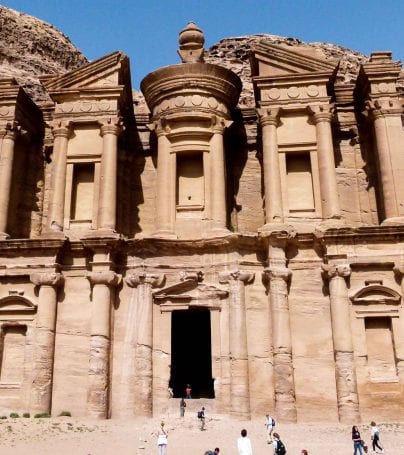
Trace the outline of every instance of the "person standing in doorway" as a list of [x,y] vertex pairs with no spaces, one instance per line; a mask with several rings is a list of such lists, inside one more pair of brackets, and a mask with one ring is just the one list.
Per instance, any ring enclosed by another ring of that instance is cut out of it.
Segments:
[[238,438],[237,443],[238,451],[239,455],[253,455],[251,442],[250,440],[247,436],[247,430],[242,428],[241,433],[241,437]]
[[188,399],[192,399],[191,393],[192,391],[190,384],[188,384],[186,385],[185,394],[186,394],[185,398]]
[[357,426],[353,426],[352,429],[352,438],[354,451],[354,455],[357,455],[358,452],[358,450],[360,455],[363,455],[362,445],[362,441],[360,433]]
[[168,443],[168,434],[166,430],[164,428],[164,422],[161,422],[160,429],[159,427],[158,434],[157,444],[158,446],[158,455],[165,455]]
[[376,446],[381,452],[379,453],[384,453],[384,450],[379,443],[380,439],[380,433],[379,429],[374,421],[372,421],[370,425],[371,425],[371,434],[372,446],[373,452],[376,452]]
[[266,414],[266,421],[265,423],[267,431],[267,443],[270,444],[272,443],[272,434],[275,424],[275,420],[268,414]]
[[181,398],[180,405],[180,416],[183,417],[184,417],[185,413],[186,403],[184,398]]

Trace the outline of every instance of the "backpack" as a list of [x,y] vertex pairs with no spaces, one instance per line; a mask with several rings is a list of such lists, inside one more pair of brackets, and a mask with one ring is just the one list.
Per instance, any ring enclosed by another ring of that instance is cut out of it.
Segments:
[[284,455],[286,454],[286,450],[285,446],[280,439],[279,441],[278,439],[277,443],[276,454],[279,455]]
[[272,427],[275,427],[275,419],[272,418]]
[[203,417],[203,411],[198,411],[197,414],[198,419],[202,419]]

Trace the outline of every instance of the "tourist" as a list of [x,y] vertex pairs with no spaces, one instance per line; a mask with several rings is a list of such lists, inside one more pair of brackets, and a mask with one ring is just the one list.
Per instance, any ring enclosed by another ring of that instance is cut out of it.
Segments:
[[181,398],[180,405],[180,416],[183,417],[184,417],[186,405],[185,399],[183,398]]
[[219,448],[215,448],[213,451],[209,451],[205,452],[205,454],[203,455],[215,455],[219,454],[220,450]]
[[168,436],[167,432],[164,428],[164,422],[161,422],[160,429],[159,427],[158,434],[158,438],[157,442],[158,448],[158,455],[165,455],[168,442]]
[[187,399],[191,399],[192,398],[191,393],[191,388],[190,384],[187,384],[185,391],[185,396],[186,394],[185,398]]
[[253,453],[250,439],[247,436],[247,431],[248,430],[245,429],[241,430],[241,437],[239,437],[237,443],[238,451],[239,455],[252,455]]
[[384,451],[383,447],[381,447],[379,443],[380,439],[380,433],[379,429],[374,421],[372,421],[370,425],[371,425],[371,432],[372,448],[373,452],[376,452],[376,447],[382,452],[380,453],[384,453]]
[[360,433],[357,426],[353,426],[352,429],[352,438],[354,446],[354,455],[355,455],[359,452],[360,455],[363,455],[362,445],[362,441]]
[[275,420],[268,414],[266,414],[266,420],[265,424],[267,429],[267,443],[270,444],[272,443],[272,435],[273,429],[275,425]]
[[201,431],[205,430],[205,409],[203,406],[199,412],[198,410],[197,416],[200,421],[200,429]]
[[286,454],[286,448],[282,441],[281,442],[280,437],[278,433],[273,433],[273,438],[272,445],[273,443],[274,454],[278,455],[282,455]]
[[302,449],[301,454],[302,455],[308,455],[308,451],[306,449]]

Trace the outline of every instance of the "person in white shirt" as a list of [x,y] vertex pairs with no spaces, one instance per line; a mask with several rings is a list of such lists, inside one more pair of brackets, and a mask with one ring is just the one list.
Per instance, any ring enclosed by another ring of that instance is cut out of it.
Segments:
[[250,439],[247,436],[247,431],[248,430],[245,429],[241,430],[241,437],[239,437],[237,443],[238,451],[239,455],[253,455],[251,443]]
[[384,449],[379,445],[380,436],[380,432],[379,429],[374,421],[372,421],[370,425],[371,425],[371,432],[372,448],[374,453],[376,450],[376,446],[381,452],[379,453],[384,453]]
[[274,426],[274,421],[272,417],[267,414],[266,415],[266,420],[265,424],[267,429],[267,443],[270,444],[272,443],[272,434]]

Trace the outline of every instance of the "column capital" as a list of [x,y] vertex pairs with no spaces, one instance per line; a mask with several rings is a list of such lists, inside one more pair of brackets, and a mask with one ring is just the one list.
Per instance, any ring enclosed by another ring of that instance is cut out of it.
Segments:
[[286,267],[269,267],[265,269],[264,269],[263,273],[265,278],[270,281],[270,280],[277,279],[281,279],[286,282],[289,280],[292,274],[292,271]]
[[131,287],[136,287],[139,285],[149,284],[152,287],[160,287],[163,283],[165,279],[165,275],[156,273],[147,273],[142,271],[140,272],[132,272],[128,274],[125,278],[125,282]]
[[171,128],[170,127],[167,119],[163,118],[159,118],[151,123],[147,124],[147,126],[150,131],[154,131],[156,133],[157,137],[166,136],[171,132]]
[[340,277],[344,278],[349,277],[351,273],[351,269],[349,264],[323,264],[322,266],[322,270],[324,275],[327,279],[331,279],[336,277]]
[[404,261],[399,261],[395,263],[393,269],[394,272],[398,278],[402,277],[404,274]]
[[90,281],[91,285],[99,285],[116,286],[120,284],[122,276],[112,271],[99,271],[95,272],[87,272],[86,278]]
[[204,275],[202,271],[181,271],[179,275],[180,281],[188,281],[201,282],[203,279],[203,275]]
[[51,272],[37,272],[30,275],[30,281],[36,286],[48,286],[57,287],[63,284],[64,278],[61,273]]
[[259,120],[261,127],[263,127],[267,125],[272,125],[277,126],[279,125],[280,117],[280,108],[270,107],[272,108],[261,108],[257,109],[257,113],[259,118]]
[[20,129],[20,127],[17,122],[13,121],[14,122],[8,122],[4,125],[0,127],[0,137],[3,139],[10,139],[14,141],[16,138],[17,134]]
[[231,126],[233,122],[232,120],[229,120],[219,116],[215,115],[214,114],[211,118],[211,128],[213,133],[223,135],[225,129]]
[[243,282],[244,284],[248,284],[252,282],[255,276],[255,274],[250,272],[245,271],[235,270],[236,271],[231,271],[221,272],[219,275],[219,282],[224,284],[232,282],[239,281]]
[[67,121],[54,121],[49,123],[50,129],[51,127],[52,134],[54,138],[60,137],[69,138],[71,134],[71,122]]
[[332,120],[335,107],[334,104],[326,104],[322,105],[309,105],[308,108],[307,108],[315,124],[317,124],[321,122],[326,122],[330,123]]
[[111,118],[104,121],[100,121],[100,133],[103,138],[104,135],[111,134],[117,136],[120,134],[123,129],[123,124],[122,119],[118,117],[119,118]]

